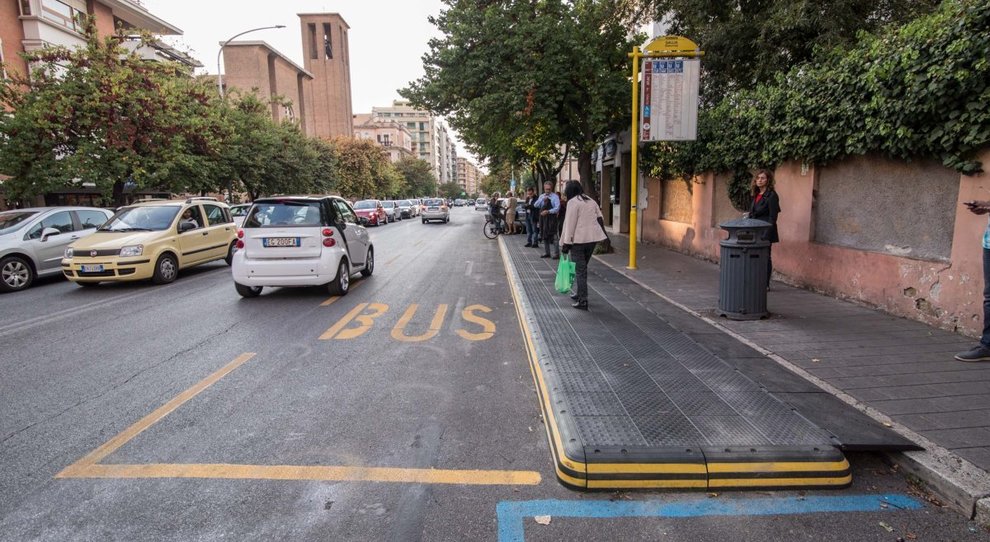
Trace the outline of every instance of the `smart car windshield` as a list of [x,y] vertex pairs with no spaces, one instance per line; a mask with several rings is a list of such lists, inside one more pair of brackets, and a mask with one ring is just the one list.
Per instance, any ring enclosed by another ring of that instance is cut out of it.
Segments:
[[244,228],[261,227],[290,226],[322,226],[322,221],[319,201],[304,201],[282,200],[272,202],[257,202],[251,208],[243,224]]
[[169,205],[167,206],[143,207],[131,207],[122,209],[111,218],[107,223],[100,227],[97,231],[110,231],[114,232],[133,231],[160,231],[168,229],[172,224],[181,207]]
[[34,211],[10,211],[0,213],[0,234],[5,234],[16,230],[23,226],[26,221],[38,213]]
[[353,206],[354,209],[373,209],[377,207],[375,200],[363,200],[355,203]]

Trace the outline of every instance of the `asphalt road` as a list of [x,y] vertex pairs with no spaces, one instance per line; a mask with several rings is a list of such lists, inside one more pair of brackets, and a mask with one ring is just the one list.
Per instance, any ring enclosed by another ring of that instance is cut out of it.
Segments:
[[166,287],[143,283],[81,288],[56,278],[0,300],[0,540],[532,540],[897,540],[990,540],[990,536],[951,511],[934,506],[875,455],[852,456],[854,485],[839,491],[736,492],[719,494],[665,492],[577,493],[561,487],[555,479],[529,367],[496,242],[482,237],[482,212],[455,207],[450,224],[424,224],[412,219],[371,230],[378,265],[372,278],[355,280],[348,296],[333,299],[321,289],[269,289],[259,298],[244,301],[235,293],[228,268],[220,262],[186,272]]

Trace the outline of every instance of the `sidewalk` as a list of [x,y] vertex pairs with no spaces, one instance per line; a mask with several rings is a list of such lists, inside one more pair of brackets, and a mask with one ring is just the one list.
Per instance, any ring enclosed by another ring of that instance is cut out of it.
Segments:
[[714,316],[718,301],[719,270],[718,265],[656,246],[639,243],[637,270],[628,270],[628,236],[611,235],[615,253],[596,257],[597,263],[603,263],[652,292],[731,335],[925,448],[924,452],[903,452],[892,457],[931,485],[937,493],[971,517],[977,514],[984,524],[990,523],[990,441],[990,363],[964,363],[953,360],[953,355],[976,344],[973,339],[847,302],[776,282],[767,297],[771,318],[754,321],[733,321]]

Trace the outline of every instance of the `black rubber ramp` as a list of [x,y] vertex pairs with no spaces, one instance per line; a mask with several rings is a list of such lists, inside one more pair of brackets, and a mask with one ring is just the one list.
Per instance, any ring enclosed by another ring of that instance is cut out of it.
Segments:
[[540,259],[541,250],[527,249],[517,239],[499,238],[501,249],[540,399],[558,479],[567,486],[585,489],[637,488],[708,488],[841,487],[851,483],[849,464],[831,436],[705,348],[629,298],[609,291],[609,284],[591,281],[591,312],[573,310],[569,297],[553,291],[555,261]]

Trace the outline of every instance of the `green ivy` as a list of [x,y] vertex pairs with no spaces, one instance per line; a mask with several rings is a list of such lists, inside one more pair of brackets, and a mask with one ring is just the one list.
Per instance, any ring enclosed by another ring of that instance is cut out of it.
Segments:
[[848,156],[873,152],[897,159],[938,157],[945,166],[967,175],[982,172],[982,164],[975,159],[979,149],[990,143],[990,30],[990,3],[986,0],[946,0],[935,13],[877,35],[863,34],[854,48],[827,52],[815,63],[801,65],[756,88],[735,93],[699,115],[697,141],[653,144],[644,149],[644,167],[662,178],[689,177],[704,171],[733,172],[729,196],[739,208],[748,205],[749,169],[775,166],[791,159],[821,166]]

